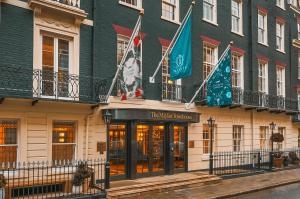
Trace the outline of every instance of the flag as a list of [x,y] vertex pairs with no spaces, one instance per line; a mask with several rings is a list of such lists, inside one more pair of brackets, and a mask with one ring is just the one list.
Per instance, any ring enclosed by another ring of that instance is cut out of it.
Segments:
[[125,100],[135,98],[141,98],[143,94],[142,83],[142,64],[141,66],[142,61],[141,52],[142,38],[141,27],[141,23],[139,23],[138,28],[136,32],[133,32],[131,37],[133,38],[132,42],[128,45],[128,52],[126,56],[125,54],[123,65],[122,65],[119,77],[119,84],[120,84],[118,93],[121,93],[121,100]]
[[217,67],[216,69],[211,75],[207,82],[207,105],[211,107],[214,106],[227,106],[232,104],[232,93],[231,72],[231,50],[229,49],[215,67]]
[[180,34],[177,39],[176,43],[174,45],[170,54],[170,78],[171,80],[175,80],[186,77],[191,76],[192,70],[192,47],[191,34],[192,20],[191,11],[184,25]]

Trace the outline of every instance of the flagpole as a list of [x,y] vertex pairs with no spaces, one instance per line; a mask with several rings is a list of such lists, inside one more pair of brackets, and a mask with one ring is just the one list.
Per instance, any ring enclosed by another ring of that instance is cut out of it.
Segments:
[[192,98],[189,103],[185,103],[185,108],[188,109],[189,109],[190,106],[193,102],[203,87],[208,81],[216,70],[217,70],[218,66],[220,62],[224,57],[233,44],[233,42],[232,40],[228,46],[227,46],[217,63],[213,69],[202,83],[201,85],[195,93],[193,97]]
[[119,65],[116,67],[118,68],[116,72],[111,85],[107,95],[106,98],[105,102],[109,103],[109,98],[116,82],[118,77],[119,73],[123,67],[125,60],[129,52],[129,48],[130,49],[136,33],[141,26],[141,21],[144,14],[144,11],[142,10],[139,15],[139,17],[136,23],[131,36],[128,43],[125,53],[122,58]]
[[192,3],[189,8],[189,9],[182,22],[182,23],[177,30],[166,51],[163,55],[162,59],[161,60],[157,66],[157,67],[154,73],[150,78],[149,76],[149,82],[151,83],[155,83],[155,77],[157,74],[165,58],[173,48],[173,44],[178,40],[178,34],[179,36],[183,29],[183,28],[186,23],[187,19],[189,15],[192,11],[193,6],[195,5],[195,1],[192,1]]

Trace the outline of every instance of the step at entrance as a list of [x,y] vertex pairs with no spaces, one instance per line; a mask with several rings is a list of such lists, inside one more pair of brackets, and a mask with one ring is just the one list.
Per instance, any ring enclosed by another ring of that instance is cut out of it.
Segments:
[[213,183],[217,183],[221,180],[219,177],[200,172],[193,172],[189,173],[183,173],[172,175],[152,177],[145,178],[133,180],[116,181],[111,183],[111,188],[108,190],[107,197],[112,199],[115,198],[128,198],[141,195],[148,192],[159,192],[163,191],[170,190],[180,189],[192,186],[199,186],[208,184]]

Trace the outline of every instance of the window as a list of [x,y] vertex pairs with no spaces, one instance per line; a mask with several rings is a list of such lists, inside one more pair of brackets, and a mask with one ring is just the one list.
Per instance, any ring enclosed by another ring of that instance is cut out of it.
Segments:
[[179,21],[179,0],[162,0],[162,17],[165,19],[173,21]]
[[[171,101],[175,101],[180,102],[182,97],[181,92],[181,79],[174,81],[170,80],[170,71],[169,58],[170,57],[166,56],[165,57],[162,64],[162,99],[164,100]],[[167,49],[167,47],[162,47],[162,56],[164,55]]]
[[218,55],[217,56],[218,50],[219,49],[215,46],[214,46],[204,43],[203,48],[203,81],[207,77],[213,68],[216,64],[217,63],[217,59]]
[[285,8],[284,1],[285,0],[276,0],[276,6],[277,6],[283,9]]
[[276,71],[277,77],[277,95],[280,96],[285,97],[285,69],[282,67],[278,67],[278,65],[276,69],[277,73]]
[[297,37],[299,41],[300,39],[300,21],[298,24],[297,22],[297,27],[298,37]]
[[298,149],[300,146],[300,129],[298,129]]
[[243,56],[242,56],[238,54],[233,52],[232,55],[232,87],[236,88],[243,89]]
[[276,49],[280,51],[284,52],[284,24],[276,22]]
[[268,143],[267,144],[268,131],[268,127],[266,126],[260,126],[260,138],[259,136],[260,142],[260,148],[261,150],[266,148]]
[[[127,46],[128,46],[129,38],[125,36],[118,35],[117,38],[117,64],[119,65],[125,53]],[[121,92],[122,84],[120,80],[120,77],[119,79],[118,77],[119,81],[117,81],[117,96],[121,96]]]
[[52,138],[52,160],[55,161],[63,160],[70,161],[74,159],[75,157],[75,150],[76,146],[75,139],[75,133],[76,129],[75,126],[75,122],[61,121],[55,121],[54,123],[53,121]]
[[203,19],[213,23],[217,23],[217,1],[215,0],[204,0],[203,3]]
[[298,52],[298,79],[300,79],[300,54]]
[[267,45],[268,41],[267,40],[267,17],[266,13],[263,13],[259,11],[258,14],[258,42],[262,44]]
[[[210,129],[208,124],[203,124],[203,154],[207,154],[210,153]],[[216,145],[216,134],[217,126],[215,125],[214,124],[213,131],[212,139],[213,143],[213,150],[217,148]]]
[[298,107],[298,110],[300,110],[300,90],[297,91]]
[[231,3],[231,12],[232,18],[231,16],[232,22],[232,32],[233,32],[237,33],[242,34],[242,2],[241,0],[232,0]]
[[260,60],[258,60],[258,91],[262,93],[268,93],[268,66],[267,62]]
[[243,126],[235,125],[233,127],[233,150],[234,152],[238,152],[241,151],[242,147],[243,131],[244,127]]
[[142,8],[142,0],[120,0],[119,2],[124,4],[127,5],[139,8]]
[[17,121],[13,120],[0,120],[0,168],[2,167],[1,164],[3,163],[8,164],[6,163],[10,163],[10,164],[17,161]]
[[[69,41],[57,38],[46,36],[42,36],[42,87],[41,94],[44,96],[72,97],[76,96],[70,96],[69,88],[70,74],[69,69],[70,71],[70,60]],[[74,84],[77,82],[71,82]],[[75,90],[71,92],[76,92]]]
[[284,138],[284,141],[280,143],[277,143],[278,149],[283,149],[283,147],[285,140],[285,129],[286,131],[285,127],[278,127],[278,133],[282,134]]

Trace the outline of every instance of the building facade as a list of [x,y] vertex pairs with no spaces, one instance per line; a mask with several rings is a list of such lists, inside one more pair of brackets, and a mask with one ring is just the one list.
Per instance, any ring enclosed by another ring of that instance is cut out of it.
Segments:
[[[207,120],[211,115],[216,121],[213,135],[214,151],[237,151],[269,148],[270,131],[268,126],[273,121],[276,125],[276,132],[282,133],[285,138],[283,144],[277,147],[287,148],[300,147],[300,130],[298,112],[298,104],[300,93],[300,63],[299,59],[300,37],[300,9],[297,1],[219,0],[197,0],[192,13],[192,51],[193,65],[191,77],[175,81],[170,80],[168,57],[165,59],[154,83],[149,83],[149,79],[152,75],[191,4],[191,0],[93,0],[1,0],[0,47],[0,162],[29,161],[47,161],[68,159],[109,158],[110,162],[112,179],[136,178],[152,175],[171,174],[179,172],[208,169],[210,136]],[[142,33],[141,58],[143,98],[121,100],[118,81],[107,103],[103,101],[121,60],[136,22],[141,11],[144,11],[141,29]],[[230,41],[234,42],[232,48],[232,72],[233,104],[229,107],[206,107],[205,102],[205,94],[201,93],[188,111],[183,104],[189,101],[202,82],[207,76]],[[112,113],[112,121],[108,128],[102,119],[105,113]]]

